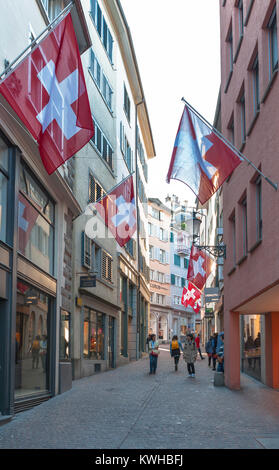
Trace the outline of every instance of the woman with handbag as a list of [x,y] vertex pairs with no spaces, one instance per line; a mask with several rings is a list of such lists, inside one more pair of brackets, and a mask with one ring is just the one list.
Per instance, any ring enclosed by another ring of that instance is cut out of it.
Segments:
[[154,374],[156,373],[158,356],[159,354],[159,343],[160,342],[156,341],[156,335],[154,334],[151,335],[151,340],[150,340],[148,345],[149,349],[150,366],[150,370],[149,375]]
[[196,360],[197,356],[197,348],[193,335],[189,333],[190,334],[187,334],[186,340],[184,346],[183,357],[187,365],[189,376],[194,378],[195,376],[195,369],[194,364]]
[[176,335],[174,335],[170,344],[170,354],[174,359],[175,371],[179,370],[178,369],[178,364],[180,357],[180,351],[183,351],[183,348],[181,343]]

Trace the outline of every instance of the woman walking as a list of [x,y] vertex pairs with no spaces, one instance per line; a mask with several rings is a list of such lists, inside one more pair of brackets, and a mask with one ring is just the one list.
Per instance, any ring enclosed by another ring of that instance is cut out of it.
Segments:
[[180,357],[180,351],[183,351],[183,348],[181,343],[176,335],[174,335],[170,344],[170,354],[174,359],[175,371],[179,370],[178,369],[178,364]]
[[193,335],[189,333],[190,334],[187,334],[186,340],[184,346],[183,357],[187,365],[189,376],[190,377],[195,377],[195,369],[194,364],[196,360],[197,356],[197,349],[195,341]]
[[159,354],[159,343],[160,342],[156,341],[156,335],[154,334],[151,335],[151,340],[150,340],[148,345],[150,362],[150,370],[149,374],[156,374],[158,356]]

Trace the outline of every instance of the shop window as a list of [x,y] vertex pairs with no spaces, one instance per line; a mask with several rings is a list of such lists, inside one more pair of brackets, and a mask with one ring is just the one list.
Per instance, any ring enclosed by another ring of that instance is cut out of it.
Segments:
[[16,330],[15,372],[15,398],[19,399],[24,396],[33,395],[37,393],[47,392],[49,388],[49,377],[50,369],[49,346],[50,316],[51,298],[34,287],[18,279],[17,285]]
[[84,309],[84,344],[83,355],[85,359],[104,360],[104,349],[105,327],[105,315],[94,311],[86,306]]
[[59,354],[60,360],[70,360],[70,313],[64,310],[61,310],[60,323],[60,349]]
[[245,315],[241,317],[242,343],[241,341],[242,351],[242,371],[256,379],[261,381],[261,327],[262,315]]
[[22,165],[20,177],[20,190],[18,204],[18,251],[39,267],[50,274],[53,274],[54,268],[54,204],[51,200],[48,194],[37,182],[26,167]]

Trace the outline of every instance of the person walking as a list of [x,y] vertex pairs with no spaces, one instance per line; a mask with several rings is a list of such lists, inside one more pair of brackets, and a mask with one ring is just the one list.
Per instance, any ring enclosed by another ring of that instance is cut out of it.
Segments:
[[178,364],[180,357],[180,352],[184,350],[183,349],[181,342],[178,339],[177,335],[174,335],[170,344],[170,354],[174,359],[175,371],[179,370],[178,369]]
[[211,359],[213,359],[213,336],[210,336],[209,340],[207,341],[205,349],[208,356],[208,365],[210,368],[211,363]]
[[186,340],[184,345],[183,356],[184,359],[187,364],[188,374],[189,372],[189,377],[195,377],[195,369],[194,364],[196,360],[197,356],[197,348],[196,343],[192,334],[190,333],[188,334],[187,335]]
[[150,370],[149,374],[151,375],[156,373],[158,357],[159,353],[159,343],[160,342],[156,341],[156,336],[157,335],[153,334],[151,335],[151,339],[148,344],[149,353],[150,363]]
[[31,349],[32,355],[32,369],[36,368],[37,370],[39,365],[39,360],[40,342],[40,337],[38,334],[33,341]]
[[222,334],[220,338],[221,341],[220,342],[219,351],[218,349],[217,357],[218,363],[217,372],[224,372],[224,334]]
[[196,347],[197,345],[197,350],[199,353],[202,360],[204,359],[201,352],[200,345],[200,334],[199,334],[195,337]]

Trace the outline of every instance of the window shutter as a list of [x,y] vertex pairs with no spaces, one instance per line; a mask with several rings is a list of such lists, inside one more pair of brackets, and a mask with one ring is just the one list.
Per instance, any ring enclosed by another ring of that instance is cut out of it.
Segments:
[[175,285],[175,275],[173,274],[171,274],[171,284],[174,285]]
[[173,232],[170,232],[170,242],[173,243],[174,241],[174,236]]
[[181,287],[185,287],[185,279],[183,278],[181,278]]
[[90,269],[91,265],[91,240],[86,236],[85,232],[82,232],[81,235],[81,262],[82,266],[86,267],[86,268]]

